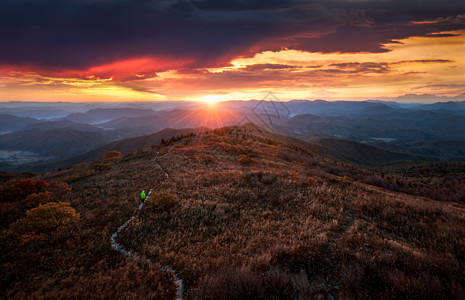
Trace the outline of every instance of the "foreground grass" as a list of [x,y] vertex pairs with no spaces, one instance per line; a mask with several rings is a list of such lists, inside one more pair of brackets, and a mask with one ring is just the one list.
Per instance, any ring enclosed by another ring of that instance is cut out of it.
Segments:
[[[186,299],[253,299],[372,298],[441,298],[460,299],[464,296],[465,211],[462,205],[439,202],[385,190],[328,173],[332,162],[281,143],[250,137],[244,140],[212,134],[205,140],[195,144],[166,146],[159,149],[149,149],[126,156],[94,171],[79,170],[66,178],[73,189],[68,202],[82,215],[82,224],[79,230],[38,243],[21,246],[5,230],[2,242],[7,250],[2,256],[2,294],[7,298],[61,298],[68,297],[169,299],[174,296],[174,285],[170,275],[132,263],[111,249],[109,242],[111,233],[133,214],[138,204],[138,192],[152,188],[171,202],[164,206],[156,196],[149,199],[140,215],[118,238],[124,247],[177,270],[186,285]],[[153,160],[156,151],[160,151],[159,164],[171,175],[168,179]]]

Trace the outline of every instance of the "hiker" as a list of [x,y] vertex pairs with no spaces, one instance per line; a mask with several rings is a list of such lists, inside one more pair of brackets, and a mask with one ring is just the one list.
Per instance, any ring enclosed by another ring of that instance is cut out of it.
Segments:
[[144,189],[140,195],[142,203],[143,201],[144,203],[144,201],[146,197]]

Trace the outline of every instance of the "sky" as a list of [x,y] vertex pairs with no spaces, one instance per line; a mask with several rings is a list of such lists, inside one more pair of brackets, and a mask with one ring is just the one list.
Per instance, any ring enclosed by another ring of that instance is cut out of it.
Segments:
[[0,101],[69,101],[73,102],[124,101],[203,100],[208,101],[260,99],[270,91],[283,101],[294,99],[359,100],[376,99],[406,102],[425,102],[465,100],[465,1],[461,0],[286,0],[237,0],[233,1],[191,0],[0,0]]

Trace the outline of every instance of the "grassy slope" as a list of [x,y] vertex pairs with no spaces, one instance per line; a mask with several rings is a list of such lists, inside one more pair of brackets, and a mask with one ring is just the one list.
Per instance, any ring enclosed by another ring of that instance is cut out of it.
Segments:
[[[148,203],[139,219],[122,232],[120,240],[125,247],[178,270],[186,285],[188,298],[211,299],[238,299],[263,297],[269,299],[305,299],[327,295],[344,298],[459,298],[464,295],[465,211],[463,205],[443,203],[388,191],[326,173],[327,160],[309,168],[307,161],[321,159],[275,141],[249,138],[242,140],[210,134],[200,144],[184,146],[178,145],[160,148],[159,162],[170,175],[168,180],[152,161],[156,150],[148,150],[126,156],[113,164],[110,172],[75,176],[70,203],[81,213],[85,226],[74,240],[45,246],[41,257],[34,258],[35,267],[27,274],[15,275],[21,278],[7,289],[7,296],[19,298],[26,295],[52,297],[74,294],[82,296],[130,297],[134,295],[159,298],[174,294],[174,285],[165,277],[132,264],[110,249],[109,241],[111,233],[135,211],[139,190],[153,188],[158,192],[171,193],[177,197],[179,206],[164,212],[156,209]],[[250,165],[239,163],[240,154],[253,158]],[[27,255],[27,248],[13,253],[16,258]],[[46,261],[53,262],[45,273]],[[21,263],[13,259],[8,264]]]

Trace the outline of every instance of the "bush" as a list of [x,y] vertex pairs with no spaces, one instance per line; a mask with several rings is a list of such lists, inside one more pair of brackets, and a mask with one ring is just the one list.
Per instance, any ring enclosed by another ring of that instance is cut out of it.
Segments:
[[115,159],[117,159],[121,157],[121,153],[117,151],[113,150],[114,151],[109,151],[104,154],[104,159],[110,160]]
[[317,178],[309,176],[305,181],[304,184],[308,185],[312,185],[317,184],[321,181],[317,179]]
[[110,151],[106,152],[103,156],[103,160],[104,159],[109,162],[112,162],[120,159],[122,154],[120,152],[113,150],[114,151]]
[[25,202],[26,206],[29,208],[33,208],[39,206],[40,204],[44,204],[50,202],[52,197],[52,193],[50,192],[45,192],[41,193],[33,193],[26,197]]
[[48,184],[48,185],[46,190],[52,193],[53,199],[56,201],[61,201],[68,196],[71,190],[71,189],[66,182],[57,181],[53,181]]
[[169,211],[170,209],[175,207],[178,203],[176,198],[175,195],[170,194],[166,193],[155,193],[156,194],[152,195],[153,198],[153,202],[157,208],[163,211]]
[[240,163],[245,165],[256,164],[258,163],[258,161],[245,155],[240,155],[238,160]]
[[14,223],[10,225],[10,230],[17,235],[23,235],[31,232],[49,234],[56,229],[66,226],[70,222],[80,220],[80,215],[71,207],[69,203],[63,202],[58,203],[50,202],[38,207],[27,211],[25,217],[20,219]]
[[43,180],[25,179],[14,181],[8,182],[1,186],[0,191],[0,198],[2,202],[12,202],[24,199],[26,197],[31,194],[36,193],[44,192],[47,186],[47,182]]

